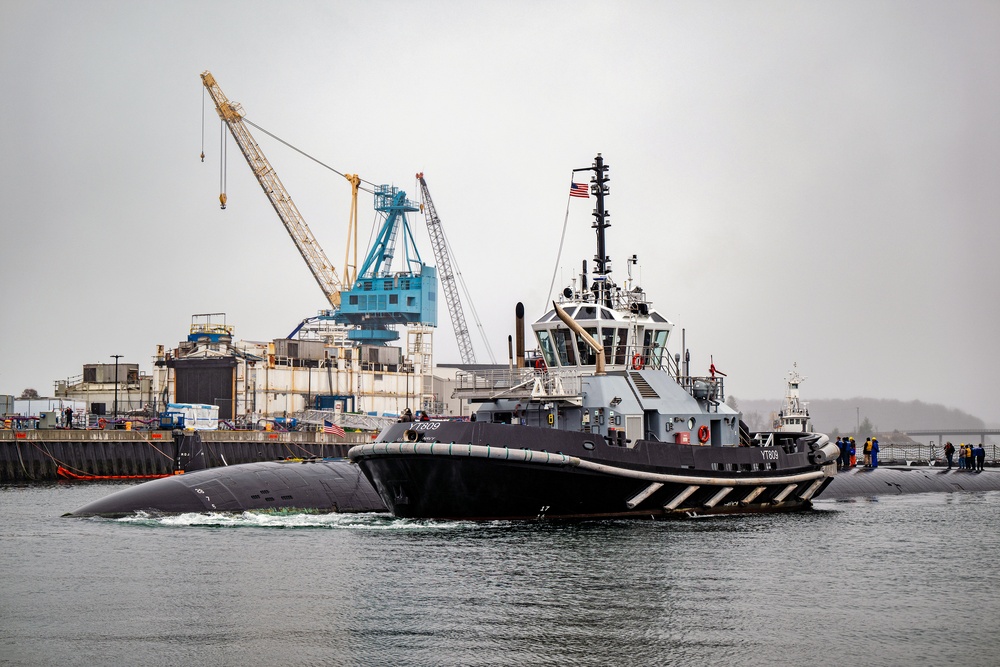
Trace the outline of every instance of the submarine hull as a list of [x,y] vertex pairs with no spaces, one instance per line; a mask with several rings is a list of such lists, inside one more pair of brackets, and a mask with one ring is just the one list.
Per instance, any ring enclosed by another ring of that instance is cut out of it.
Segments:
[[119,491],[64,515],[75,517],[97,516],[114,517],[128,516],[140,511],[164,514],[203,512],[279,511],[298,510],[324,512],[385,512],[385,505],[356,465],[342,459],[312,459],[297,461],[257,462],[203,470],[150,481]]
[[923,493],[973,492],[1000,491],[1000,469],[987,469],[980,473],[969,470],[952,469],[936,466],[889,467],[880,466],[874,469],[854,468],[837,474],[818,500],[847,500],[857,498]]

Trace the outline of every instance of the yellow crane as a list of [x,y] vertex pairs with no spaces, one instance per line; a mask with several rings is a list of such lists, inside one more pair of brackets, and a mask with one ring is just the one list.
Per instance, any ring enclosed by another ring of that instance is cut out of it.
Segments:
[[[342,283],[333,265],[326,256],[271,165],[247,128],[241,105],[229,101],[210,72],[206,71],[200,75],[204,85],[210,95],[221,119],[227,126],[257,179],[320,287],[333,308],[340,309]],[[352,186],[352,203],[345,271],[356,270],[357,258],[357,198],[359,178],[351,173],[344,175]],[[354,264],[349,264],[350,242],[352,233],[354,241]],[[221,205],[225,209],[226,195],[224,191],[220,196]],[[352,286],[354,278],[345,274],[346,283]]]

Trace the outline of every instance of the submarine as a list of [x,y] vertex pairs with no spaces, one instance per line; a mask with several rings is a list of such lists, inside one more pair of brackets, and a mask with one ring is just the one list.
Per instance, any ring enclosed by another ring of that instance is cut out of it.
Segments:
[[159,514],[174,514],[200,512],[222,512],[237,513],[246,511],[319,512],[345,512],[349,513],[386,512],[386,506],[357,466],[344,459],[312,458],[250,463],[204,469],[145,482],[116,492],[63,515],[67,517],[98,517],[118,518],[140,512]]
[[933,466],[880,466],[874,469],[858,467],[839,472],[818,500],[846,500],[908,494],[927,493],[973,492],[1000,491],[1000,470],[993,468],[978,473],[971,470]]

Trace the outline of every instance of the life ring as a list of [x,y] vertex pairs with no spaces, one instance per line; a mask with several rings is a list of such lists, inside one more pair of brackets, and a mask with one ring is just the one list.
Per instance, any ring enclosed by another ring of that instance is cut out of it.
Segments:
[[100,430],[102,430],[106,428],[107,422],[104,418],[99,418],[97,423]]
[[534,366],[536,370],[540,370],[545,373],[546,369],[546,365],[542,357],[535,360]]
[[643,356],[639,353],[635,353],[632,359],[632,368],[635,370],[642,370],[643,366]]
[[709,441],[710,435],[710,431],[708,425],[701,425],[698,430],[698,438],[699,442],[703,444]]

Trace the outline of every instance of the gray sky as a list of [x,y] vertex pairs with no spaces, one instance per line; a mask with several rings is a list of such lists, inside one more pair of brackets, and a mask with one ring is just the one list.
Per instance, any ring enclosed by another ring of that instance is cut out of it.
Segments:
[[[686,331],[697,372],[713,354],[731,393],[746,399],[780,397],[793,361],[807,378],[803,398],[877,397],[940,402],[997,423],[1000,172],[1000,3],[994,2],[208,2],[7,2],[0,5],[1,282],[4,293],[0,393],[18,393],[28,385],[50,395],[53,382],[117,354],[149,371],[157,342],[172,347],[185,336],[193,313],[225,312],[240,338],[266,340],[287,335],[298,321],[324,307],[325,299],[231,140],[227,211],[219,211],[219,121],[204,101],[199,73],[210,69],[229,98],[243,103],[248,118],[334,167],[417,193],[413,174],[422,170],[495,353],[504,358],[517,300],[533,319],[544,307],[566,208],[570,171],[602,152],[611,168],[609,251],[621,279],[627,255],[639,254],[642,282],[660,310]],[[350,190],[346,181],[257,133],[258,140],[327,253],[339,268],[343,261]],[[562,285],[594,251],[589,202],[572,200]],[[446,310],[435,340],[438,363],[459,360]],[[365,241],[374,216],[365,197],[360,216]],[[426,261],[434,260],[420,220],[418,238]],[[200,162],[204,108],[206,162]],[[479,359],[487,354],[474,334]]]

